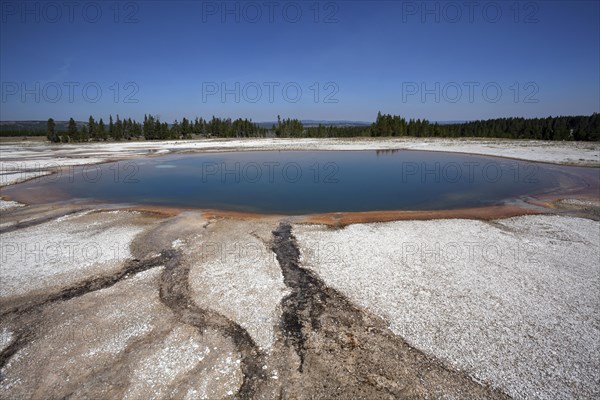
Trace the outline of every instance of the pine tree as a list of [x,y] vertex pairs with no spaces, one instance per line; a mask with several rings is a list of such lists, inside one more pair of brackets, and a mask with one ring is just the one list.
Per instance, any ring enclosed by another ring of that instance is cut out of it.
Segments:
[[87,126],[88,125],[83,125],[81,129],[81,140],[86,141],[90,140],[89,139],[89,132]]
[[99,138],[105,141],[108,139],[108,135],[106,131],[105,130],[105,126],[102,118],[101,117],[97,125],[98,137]]
[[169,135],[169,139],[179,139],[181,135],[182,131],[182,127],[177,120],[175,120],[170,129]]
[[181,127],[181,134],[185,137],[187,137],[191,132],[191,127],[190,123],[188,119],[184,117],[182,120]]
[[96,124],[94,120],[93,116],[90,115],[88,122],[88,133],[92,140],[98,140],[99,138],[97,132]]
[[119,117],[118,113],[112,136],[116,141],[120,141],[123,137],[123,124]]
[[78,141],[80,140],[78,131],[77,126],[73,118],[70,118],[68,125],[67,132],[68,133],[69,141]]
[[52,142],[57,142],[60,140],[59,139],[55,131],[55,123],[53,119],[54,118],[49,118],[47,122],[47,138]]
[[111,138],[115,138],[114,131],[114,125],[112,115],[109,116],[109,121],[108,134]]

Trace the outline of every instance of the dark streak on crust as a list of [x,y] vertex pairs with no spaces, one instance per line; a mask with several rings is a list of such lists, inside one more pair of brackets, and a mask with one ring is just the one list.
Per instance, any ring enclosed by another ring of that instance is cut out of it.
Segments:
[[73,209],[75,210],[70,210],[60,214],[61,215],[53,215],[42,218],[33,219],[28,221],[23,222],[19,222],[13,225],[4,228],[0,228],[0,234],[12,232],[17,230],[26,228],[34,226],[53,221],[55,219],[75,214],[82,211],[86,211],[88,209]]
[[[201,332],[207,328],[215,329],[226,336],[231,338],[241,355],[241,366],[244,378],[236,397],[240,399],[252,399],[258,393],[260,388],[267,378],[266,371],[262,368],[265,364],[265,357],[246,330],[233,321],[216,312],[198,307],[191,298],[188,280],[189,272],[189,267],[179,262],[181,256],[177,255],[169,258],[161,278],[160,291],[160,300],[177,315],[181,322],[197,327]],[[173,249],[169,251],[178,254]]]
[[282,314],[281,329],[287,344],[293,346],[300,359],[299,372],[303,372],[306,349],[305,344],[307,339],[305,335],[306,330],[318,330],[320,326],[318,317],[322,311],[322,304],[326,300],[325,287],[323,283],[309,271],[300,268],[298,264],[300,253],[291,233],[291,226],[287,223],[283,223],[273,232],[274,238],[272,249],[275,253],[282,271],[284,283],[293,291],[282,300]]
[[14,306],[3,311],[0,315],[2,317],[14,313],[25,313],[30,311],[35,308],[57,301],[64,301],[87,294],[91,292],[107,288],[112,286],[131,275],[159,266],[165,263],[170,255],[168,252],[162,252],[159,256],[143,260],[134,259],[127,262],[125,267],[119,271],[111,275],[92,278],[84,281],[55,293],[42,297],[38,297],[33,300]]
[[282,222],[273,233],[274,237],[272,247],[280,264],[285,283],[293,292],[282,300],[283,315],[279,328],[283,347],[293,347],[301,362],[296,372],[290,367],[296,360],[288,359],[289,368],[282,370],[286,384],[282,392],[288,398],[430,398],[447,397],[451,398],[506,399],[507,395],[486,385],[474,381],[467,375],[412,347],[401,338],[391,332],[383,320],[358,307],[336,290],[327,286],[314,272],[300,266],[300,252],[289,222]]

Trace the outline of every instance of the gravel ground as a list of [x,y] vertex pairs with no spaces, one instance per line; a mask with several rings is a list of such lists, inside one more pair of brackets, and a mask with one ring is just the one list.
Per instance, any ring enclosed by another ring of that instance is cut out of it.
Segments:
[[[320,226],[295,226],[294,230],[303,254],[303,265],[317,272],[327,284],[339,290],[360,305],[384,318],[392,330],[414,346],[467,372],[477,380],[487,382],[516,398],[597,398],[600,393],[600,319],[598,313],[600,295],[600,222],[584,219],[550,216],[527,216],[489,222],[465,220],[407,221],[389,223],[352,225],[340,230],[333,230]],[[318,242],[321,252],[313,252]]]
[[274,328],[278,323],[281,314],[280,305],[281,299],[289,293],[282,279],[280,268],[271,250],[265,242],[270,240],[271,232],[276,225],[268,222],[243,223],[235,220],[222,220],[208,228],[200,245],[187,245],[191,266],[189,279],[193,298],[199,306],[212,309],[235,321],[247,331],[261,349],[269,351],[274,343]]
[[[84,397],[155,398],[222,398],[237,393],[244,380],[258,378],[264,361],[267,383],[255,393],[271,399],[281,392],[303,399],[303,382],[316,385],[310,396],[349,396],[384,388],[395,396],[443,393],[449,399],[476,392],[478,399],[490,395],[486,385],[516,398],[596,398],[599,393],[599,292],[600,222],[587,219],[553,216],[530,216],[490,221],[444,220],[357,224],[338,229],[317,225],[292,225],[302,256],[302,266],[315,272],[323,284],[310,280],[295,288],[296,297],[284,283],[280,264],[273,254],[273,232],[282,220],[278,217],[260,219],[204,218],[200,212],[187,212],[171,217],[143,219],[141,212],[82,211],[26,206],[7,211],[9,217],[30,220],[35,215],[52,220],[8,231],[0,236],[24,244],[29,237],[44,243],[53,240],[91,242],[122,238],[129,248],[128,258],[165,260],[148,270],[120,278],[114,286],[99,290],[91,284],[70,300],[39,303],[31,312],[10,311],[0,324],[0,355],[9,353],[1,370],[0,398]],[[0,298],[0,305],[14,304],[13,297],[60,291],[94,275],[110,275],[132,261],[113,263],[20,263],[13,257],[1,283],[13,296]],[[304,373],[298,372],[298,352],[305,354]],[[292,339],[301,334],[302,346],[294,349]],[[426,370],[430,384],[416,379]],[[302,327],[295,326],[293,316],[298,311]],[[260,351],[257,365],[251,358]],[[338,290],[348,301],[331,291]]]
[[6,211],[12,209],[12,208],[21,207],[24,205],[17,202],[1,200],[0,198],[0,211]]
[[0,332],[0,352],[4,351],[12,342],[14,337],[13,338],[13,333],[8,329],[7,328],[3,328]]
[[59,217],[45,223],[1,234],[0,257],[2,262],[0,268],[0,300],[58,287],[64,287],[91,276],[113,270],[119,267],[123,261],[131,257],[129,245],[135,236],[142,231],[145,224],[140,214],[135,212],[115,211],[102,212],[100,216],[86,211]]
[[165,398],[206,399],[225,398],[236,391],[241,381],[239,359],[231,340],[209,330],[202,333],[190,326],[177,322],[172,312],[159,300],[159,281],[164,268],[154,268],[123,281],[110,288],[90,293],[63,303],[45,305],[37,314],[14,318],[11,322],[22,330],[31,330],[34,338],[16,353],[1,370],[0,398],[104,398],[153,399]]
[[[8,362],[2,370],[5,379],[0,386],[0,398],[35,398],[44,393],[49,397],[56,396],[68,389],[75,390],[77,382],[82,382],[92,373],[99,372],[130,344],[152,331],[171,321],[170,313],[159,303],[157,294],[151,290],[156,284],[161,270],[157,269],[136,276],[135,278],[109,289],[91,294],[53,307],[46,307],[42,313],[43,317],[31,326],[36,332],[37,339],[21,349]],[[128,310],[137,310],[131,315]]]
[[[214,346],[215,332],[207,332],[200,334],[198,330],[188,325],[177,325],[163,340],[145,349],[147,353],[135,360],[130,378],[131,382],[123,399],[166,398],[200,399],[208,399],[216,395],[233,395],[241,383],[240,359],[234,347],[228,342],[228,347],[218,348]],[[196,374],[193,384],[183,390],[179,386],[181,378],[193,372]]]
[[358,150],[403,149],[461,152],[519,158],[535,161],[561,163],[599,165],[600,161],[600,144],[591,142],[564,142],[498,139],[481,139],[465,138],[461,139],[441,138],[342,138],[320,139],[258,139],[211,139],[187,141],[139,142],[102,143],[49,145],[19,142],[2,145],[3,160],[8,161],[18,160],[22,161],[30,159],[39,163],[53,160],[57,160],[56,164],[61,164],[60,160],[76,158],[85,160],[121,158],[144,154],[165,154],[170,152],[193,151],[271,150]]
[[[32,171],[28,171],[23,170],[16,172],[0,173],[0,187],[18,183],[26,181],[32,179],[37,178],[41,179],[45,176],[50,175],[52,172],[48,170]],[[0,171],[6,171],[6,169],[0,169]]]

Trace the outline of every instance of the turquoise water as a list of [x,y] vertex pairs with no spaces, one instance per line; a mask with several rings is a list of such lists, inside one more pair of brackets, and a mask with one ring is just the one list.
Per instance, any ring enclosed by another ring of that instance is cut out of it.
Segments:
[[70,168],[54,176],[42,178],[17,186],[21,200],[25,194],[39,198],[51,193],[63,199],[89,200],[114,203],[154,205],[290,214],[387,210],[426,210],[451,209],[501,204],[529,196],[554,191],[567,180],[576,181],[576,175],[559,172],[569,168],[500,158],[452,153],[411,151],[281,151],[277,152],[250,152],[182,154],[122,161],[97,165]]

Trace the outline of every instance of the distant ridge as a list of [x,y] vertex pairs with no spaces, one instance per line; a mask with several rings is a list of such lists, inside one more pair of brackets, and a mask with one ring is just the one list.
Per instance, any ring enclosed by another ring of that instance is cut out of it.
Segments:
[[460,124],[471,122],[468,120],[450,120],[446,121],[429,121],[432,123],[436,123],[440,125]]
[[[336,120],[301,120],[301,123],[306,127],[314,127],[320,124],[326,126],[336,126],[340,127],[347,126],[368,126],[372,124],[372,122],[362,121]],[[256,123],[261,127],[266,128],[270,128],[274,125],[277,125],[277,121],[265,121]]]
[[[301,123],[306,127],[314,127],[319,125],[328,126],[344,127],[347,126],[369,126],[375,122],[373,121],[361,121],[339,120],[301,120]],[[439,125],[460,124],[470,122],[467,120],[449,120],[445,121],[430,121],[431,124],[438,123]],[[256,123],[262,128],[269,128],[278,123],[275,121],[264,121]]]
[[[0,121],[0,131],[18,131],[41,132],[47,132],[47,120],[42,121],[36,120],[25,120],[23,121]],[[55,121],[55,127],[57,131],[67,131],[68,121]],[[77,126],[80,127],[87,124],[87,122],[80,121],[76,121]]]

